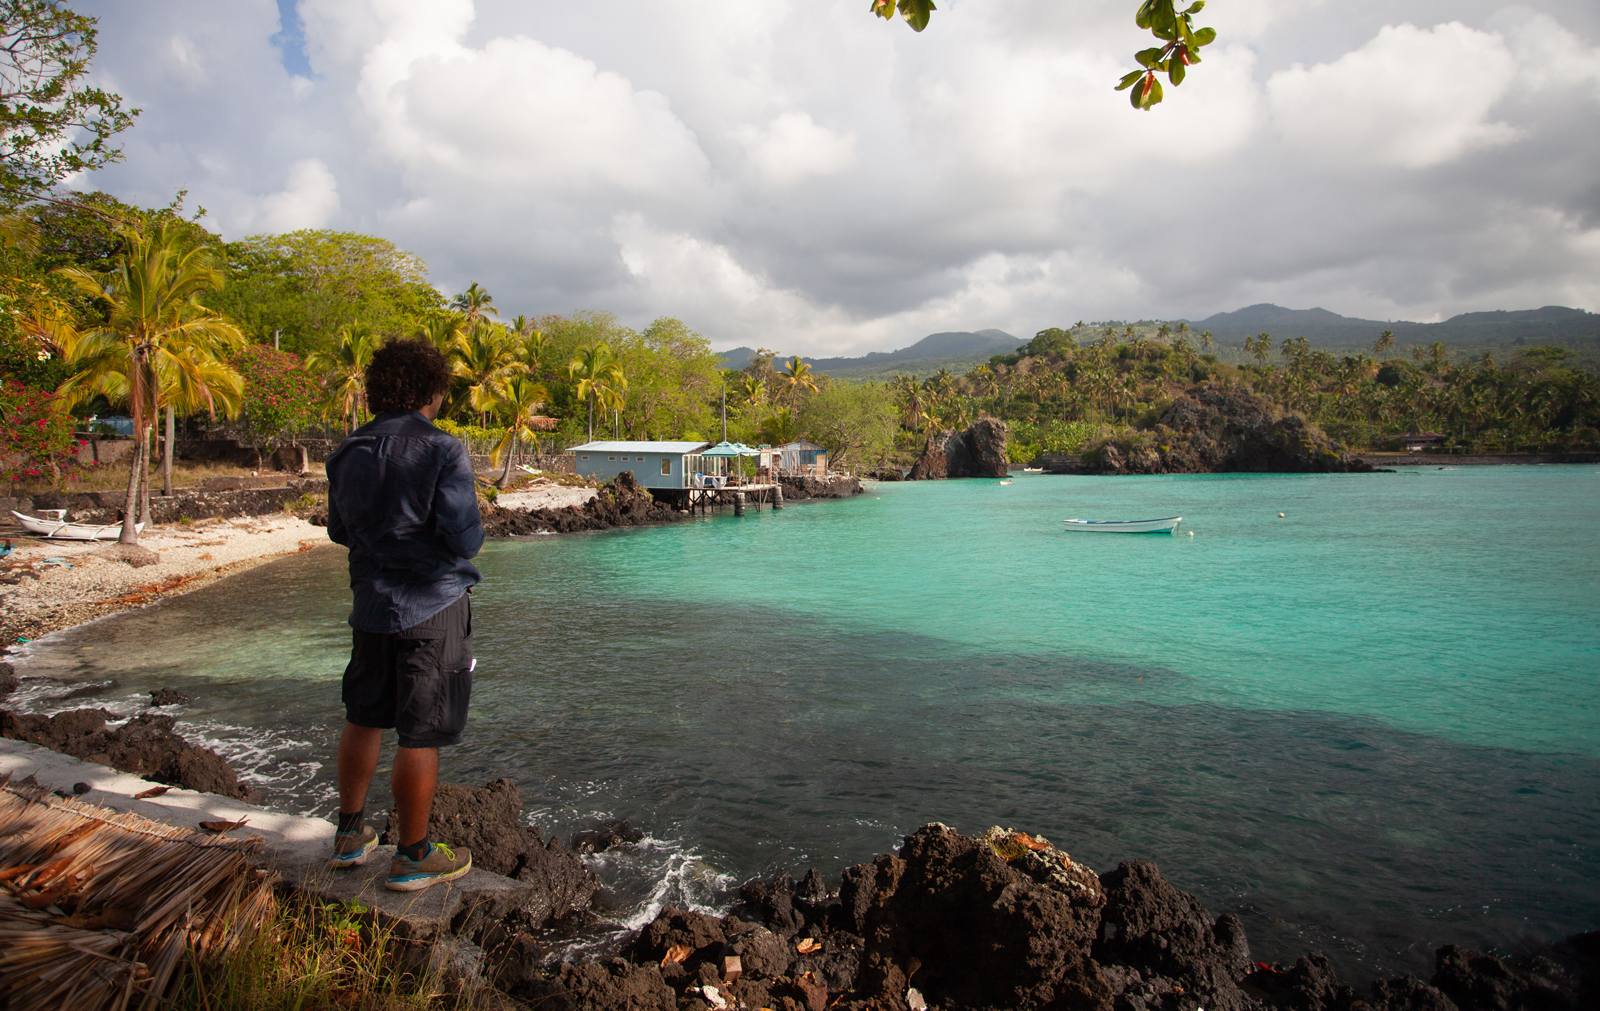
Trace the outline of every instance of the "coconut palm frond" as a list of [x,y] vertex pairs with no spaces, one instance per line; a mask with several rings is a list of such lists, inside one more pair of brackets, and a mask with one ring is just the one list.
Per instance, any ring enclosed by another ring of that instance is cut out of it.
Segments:
[[262,840],[207,837],[130,814],[119,814],[27,787],[0,786],[0,987],[13,1011],[65,1007],[112,1011],[159,1004],[183,965],[211,961],[248,938],[271,910],[274,877],[258,868]]

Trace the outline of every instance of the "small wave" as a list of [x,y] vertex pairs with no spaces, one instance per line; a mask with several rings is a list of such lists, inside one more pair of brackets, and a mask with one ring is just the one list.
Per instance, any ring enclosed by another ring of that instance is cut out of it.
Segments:
[[651,923],[667,906],[715,916],[723,915],[729,906],[728,898],[737,881],[733,875],[717,869],[702,853],[678,840],[664,840],[648,835],[633,845],[582,857],[585,864],[597,874],[607,892],[620,901],[595,928],[561,940],[548,957],[554,961],[584,959],[616,951],[634,933]]

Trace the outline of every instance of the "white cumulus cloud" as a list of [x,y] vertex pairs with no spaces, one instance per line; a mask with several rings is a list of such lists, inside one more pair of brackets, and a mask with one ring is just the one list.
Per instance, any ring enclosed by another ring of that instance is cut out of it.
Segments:
[[734,136],[744,146],[751,163],[763,179],[777,187],[791,186],[808,177],[834,175],[856,165],[855,137],[830,130],[815,123],[808,113],[792,111],[779,115],[762,129],[745,124],[734,131]]
[[1516,77],[1517,63],[1502,37],[1454,22],[1424,30],[1409,24],[1383,27],[1370,42],[1330,63],[1295,67],[1274,75],[1267,84],[1268,101],[1277,130],[1292,143],[1316,155],[1340,161],[1375,162],[1419,170],[1449,161],[1473,149],[1510,143],[1519,135],[1513,125],[1493,119],[1494,106],[1506,95]]

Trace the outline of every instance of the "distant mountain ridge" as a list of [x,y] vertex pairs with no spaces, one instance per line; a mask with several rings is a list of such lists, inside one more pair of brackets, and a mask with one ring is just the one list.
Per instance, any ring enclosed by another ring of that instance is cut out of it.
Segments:
[[[1600,357],[1600,313],[1556,305],[1536,309],[1482,311],[1459,314],[1441,322],[1382,321],[1343,316],[1319,307],[1298,311],[1266,302],[1188,322],[1193,333],[1210,330],[1223,360],[1248,361],[1240,346],[1244,339],[1266,331],[1276,342],[1304,335],[1315,347],[1347,353],[1360,349],[1369,352],[1382,330],[1395,334],[1398,354],[1411,346],[1441,342],[1450,348],[1495,350],[1551,344],[1575,348],[1585,361]],[[970,332],[933,333],[908,347],[890,352],[872,352],[860,357],[803,358],[815,371],[839,378],[880,379],[901,373],[925,377],[943,367],[960,374],[998,354],[1012,354],[1029,341],[992,328]],[[741,346],[721,353],[722,368],[745,368],[756,352]],[[780,354],[775,365],[788,358]]]
[[[944,332],[931,334],[912,345],[892,352],[872,352],[860,357],[802,358],[816,372],[840,378],[878,378],[900,372],[922,375],[944,367],[963,371],[987,360],[995,354],[1012,353],[1027,342],[1001,330],[991,328],[974,332]],[[722,368],[739,369],[745,367],[756,353],[750,347],[738,347],[722,353]],[[780,355],[774,364],[788,359]]]
[[1503,310],[1463,313],[1437,323],[1373,320],[1345,317],[1322,308],[1295,311],[1267,302],[1189,322],[1194,331],[1210,330],[1217,341],[1228,345],[1265,331],[1278,339],[1305,335],[1314,346],[1337,347],[1370,346],[1384,329],[1393,332],[1399,344],[1427,344],[1438,341],[1448,345],[1531,345],[1600,339],[1600,314],[1562,306],[1546,306],[1538,309],[1509,311]]

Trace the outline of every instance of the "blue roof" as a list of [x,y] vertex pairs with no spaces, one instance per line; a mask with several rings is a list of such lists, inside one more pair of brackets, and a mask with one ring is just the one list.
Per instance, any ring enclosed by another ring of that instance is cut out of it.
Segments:
[[711,444],[701,441],[596,441],[569,448],[567,452],[624,453],[650,453],[683,455],[695,453]]

